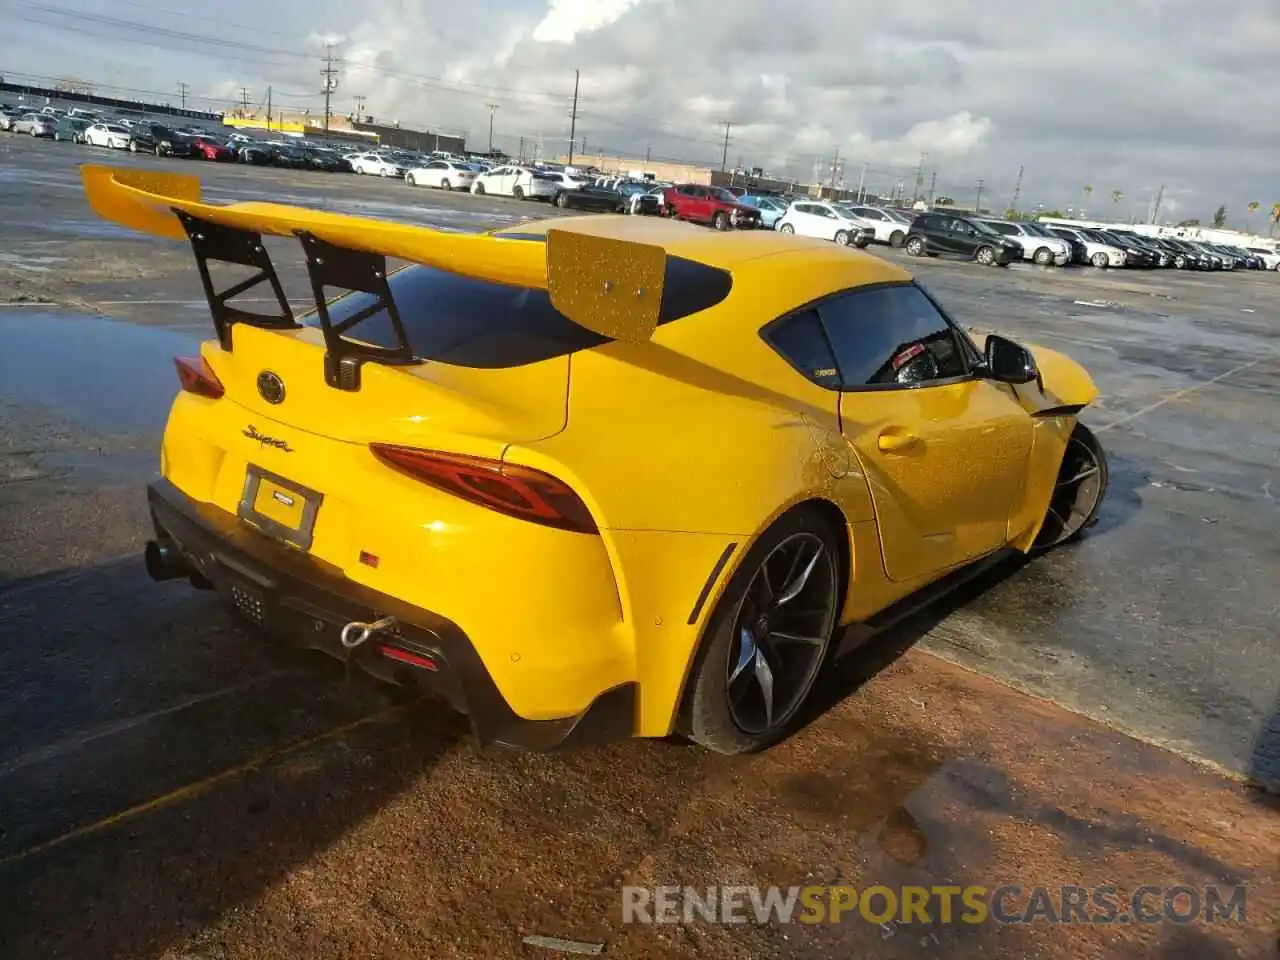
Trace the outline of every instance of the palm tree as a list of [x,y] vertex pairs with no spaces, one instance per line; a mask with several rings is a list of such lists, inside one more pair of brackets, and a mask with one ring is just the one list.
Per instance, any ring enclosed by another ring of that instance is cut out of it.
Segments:
[[1091,197],[1093,190],[1093,186],[1089,184],[1082,185],[1082,207],[1086,207]]
[[1248,203],[1247,207],[1250,217],[1250,229],[1252,229],[1252,218],[1260,207],[1261,205],[1259,201],[1255,200]]
[[1274,236],[1280,224],[1280,202],[1273,204],[1270,218],[1271,222],[1269,233]]
[[1111,199],[1114,204],[1118,205],[1123,198],[1123,193],[1119,190],[1113,190],[1111,193]]

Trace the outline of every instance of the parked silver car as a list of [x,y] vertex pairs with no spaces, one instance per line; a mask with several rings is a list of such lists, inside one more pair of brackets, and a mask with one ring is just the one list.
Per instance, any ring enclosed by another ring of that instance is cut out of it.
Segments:
[[35,137],[53,137],[56,129],[56,120],[50,116],[32,113],[27,113],[15,122],[12,128],[12,132],[18,134],[25,133]]

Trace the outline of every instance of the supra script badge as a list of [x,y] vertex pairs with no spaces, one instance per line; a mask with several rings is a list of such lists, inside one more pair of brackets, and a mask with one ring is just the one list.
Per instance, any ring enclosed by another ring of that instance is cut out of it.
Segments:
[[268,436],[261,433],[253,425],[249,425],[242,431],[243,435],[252,440],[257,440],[262,447],[272,447],[280,450],[284,452],[293,452],[293,448],[289,446],[285,440]]

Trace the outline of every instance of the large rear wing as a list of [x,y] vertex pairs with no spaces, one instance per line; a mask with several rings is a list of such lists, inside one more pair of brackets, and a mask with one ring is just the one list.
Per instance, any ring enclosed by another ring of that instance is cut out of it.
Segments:
[[[387,258],[399,259],[497,283],[546,290],[554,307],[575,324],[614,340],[644,342],[652,337],[661,313],[667,257],[660,246],[551,229],[544,244],[503,237],[449,233],[417,226],[273,203],[247,202],[223,205],[204,203],[198,176],[86,164],[80,170],[91,209],[106,220],[155,236],[190,241],[222,349],[232,350],[231,328],[237,323],[281,330],[298,327],[262,238],[266,235],[297,238],[302,242],[318,315],[326,343],[326,379],[334,387],[358,390],[360,365],[367,360],[394,363],[413,362],[413,355],[387,282]],[[355,325],[385,309],[398,340],[394,347],[376,347],[345,336]],[[368,292],[374,304],[337,325],[330,321],[326,289]],[[229,302],[261,283],[269,283],[280,311],[272,316],[245,311]],[[225,290],[216,290],[208,264],[217,262],[250,268],[256,272]]]

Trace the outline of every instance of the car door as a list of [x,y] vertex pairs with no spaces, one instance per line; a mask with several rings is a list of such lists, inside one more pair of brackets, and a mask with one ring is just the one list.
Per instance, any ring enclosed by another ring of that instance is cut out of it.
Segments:
[[804,236],[815,238],[827,239],[828,223],[824,216],[823,208],[819,204],[807,203],[799,206],[801,210],[801,221],[803,229],[797,228],[797,232]]
[[976,227],[970,222],[960,218],[952,217],[946,219],[946,231],[949,236],[953,252],[960,255],[971,258],[976,255],[977,250],[986,243],[991,241],[995,238],[984,237]]
[[954,218],[928,214],[918,217],[912,228],[924,232],[927,245],[934,253],[953,254],[962,253],[962,237],[957,231]]
[[899,583],[925,580],[1005,546],[1029,464],[1033,435],[1033,420],[1008,387],[973,376],[977,351],[918,286],[904,282],[863,288],[830,298],[817,307],[835,352],[841,384],[841,429],[865,470],[875,509],[886,576]]

